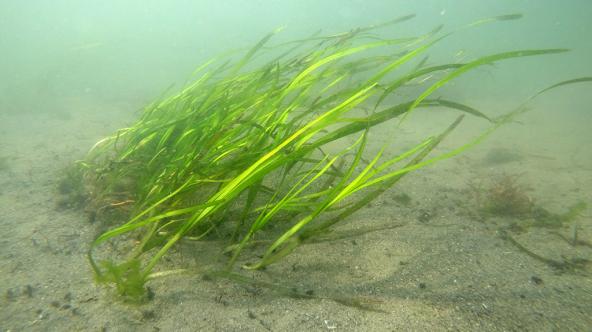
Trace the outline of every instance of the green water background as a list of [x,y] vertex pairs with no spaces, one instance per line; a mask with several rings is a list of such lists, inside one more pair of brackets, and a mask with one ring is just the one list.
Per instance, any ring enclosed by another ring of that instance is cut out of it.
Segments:
[[[551,0],[451,0],[399,1],[326,0],[186,1],[142,1],[138,0],[116,1],[65,0],[49,1],[0,1],[0,112],[11,113],[34,112],[50,112],[61,107],[60,100],[75,96],[95,99],[101,103],[121,100],[132,101],[139,107],[155,98],[173,83],[179,89],[198,65],[213,56],[229,49],[249,47],[275,28],[285,26],[284,32],[275,38],[276,42],[303,37],[320,30],[327,34],[345,31],[409,14],[418,15],[414,20],[380,31],[386,36],[416,36],[429,31],[440,24],[448,31],[481,18],[512,13],[525,14],[522,20],[489,25],[456,34],[430,51],[431,61],[468,61],[479,55],[524,48],[566,47],[574,51],[563,55],[505,62],[498,67],[482,69],[445,88],[442,92],[464,100],[481,98],[500,99],[512,94],[520,98],[556,81],[579,76],[590,75],[592,54],[591,23],[592,2],[584,0],[555,1]],[[574,87],[573,97],[584,92]]]

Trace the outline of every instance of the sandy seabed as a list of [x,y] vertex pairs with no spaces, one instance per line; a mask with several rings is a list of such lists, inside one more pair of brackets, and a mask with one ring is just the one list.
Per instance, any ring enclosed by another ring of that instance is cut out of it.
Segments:
[[[495,180],[504,174],[513,175],[529,189],[528,194],[539,205],[560,213],[579,201],[592,202],[591,112],[558,112],[548,105],[539,104],[519,122],[502,128],[481,145],[457,157],[408,175],[394,188],[338,226],[338,231],[391,224],[400,226],[336,241],[307,244],[279,263],[261,272],[245,272],[246,276],[293,287],[319,297],[312,299],[294,299],[265,288],[221,280],[203,280],[199,273],[171,276],[149,282],[155,297],[144,305],[128,305],[114,298],[112,290],[95,284],[86,256],[89,244],[97,235],[100,221],[91,224],[83,211],[59,208],[56,188],[61,170],[83,156],[97,140],[134,121],[133,105],[124,103],[102,104],[79,97],[61,101],[60,112],[40,113],[0,114],[0,331],[425,331],[461,330],[466,331],[586,331],[592,327],[592,267],[563,273],[521,251],[497,234],[500,227],[515,220],[497,217],[481,218],[475,211],[474,184]],[[584,243],[592,243],[592,221],[590,206],[578,219],[578,237],[584,244],[574,246],[559,235],[570,238],[570,229],[533,228],[512,237],[539,255],[556,260],[568,258],[592,259],[592,249]],[[390,138],[404,143],[450,121],[452,113],[433,116],[419,111],[414,115],[423,126],[405,128],[393,139],[387,127],[378,128],[373,140],[378,148]],[[209,264],[214,250],[205,244],[182,243],[162,261],[163,266],[197,268]],[[439,150],[447,151],[484,127],[481,120],[469,119]],[[374,310],[365,310],[334,301],[338,297],[358,299]],[[492,163],[490,152],[504,150],[514,157]],[[408,206],[397,199],[403,193],[412,198]],[[484,112],[498,107],[484,101]]]

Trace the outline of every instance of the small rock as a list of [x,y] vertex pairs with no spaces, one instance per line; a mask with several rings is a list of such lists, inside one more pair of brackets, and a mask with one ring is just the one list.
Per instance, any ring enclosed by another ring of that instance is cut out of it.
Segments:
[[249,310],[248,309],[247,314],[250,319],[255,319],[257,318],[255,314],[251,311]]
[[534,275],[530,277],[530,282],[536,285],[539,285],[543,284],[543,280],[537,276]]
[[145,320],[151,320],[155,318],[156,316],[155,312],[152,310],[144,310],[140,313],[142,313],[142,319]]
[[25,294],[30,298],[32,298],[34,294],[33,295],[34,291],[34,290],[32,286],[28,284],[27,286],[26,284],[25,290]]

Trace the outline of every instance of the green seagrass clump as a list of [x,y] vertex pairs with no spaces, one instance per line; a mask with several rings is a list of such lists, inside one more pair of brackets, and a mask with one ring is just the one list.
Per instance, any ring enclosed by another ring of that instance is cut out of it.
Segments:
[[[440,27],[420,37],[387,38],[374,32],[379,29],[391,29],[396,24],[411,19],[413,14],[382,24],[328,36],[317,35],[273,46],[268,45],[276,31],[266,36],[251,49],[214,58],[197,69],[194,81],[179,92],[147,106],[136,123],[98,142],[79,165],[90,197],[89,203],[101,212],[116,210],[130,218],[103,233],[92,243],[89,257],[98,281],[115,284],[120,295],[136,300],[145,297],[145,283],[155,276],[164,275],[172,271],[154,272],[158,262],[181,239],[200,241],[215,238],[224,244],[219,251],[227,255],[228,263],[222,270],[231,273],[237,264],[247,269],[261,269],[282,259],[301,245],[326,235],[332,228],[397,183],[404,174],[457,154],[478,143],[500,126],[525,110],[522,106],[495,120],[475,109],[433,94],[450,80],[477,67],[508,59],[562,53],[565,49],[521,50],[495,54],[464,63],[428,65],[426,52],[454,32],[442,33]],[[492,127],[475,139],[447,153],[432,157],[427,156],[462,121],[462,114],[444,130],[402,151],[385,153],[387,145],[369,155],[368,132],[377,125],[390,122],[392,130],[416,108],[447,108],[488,121]],[[521,15],[507,15],[478,21],[455,31],[497,21],[517,20]],[[413,99],[403,99],[399,91],[410,87],[419,92]],[[590,80],[585,78],[560,83],[552,87]],[[105,242],[110,242],[115,251],[107,253]],[[96,255],[109,258],[96,261]]]

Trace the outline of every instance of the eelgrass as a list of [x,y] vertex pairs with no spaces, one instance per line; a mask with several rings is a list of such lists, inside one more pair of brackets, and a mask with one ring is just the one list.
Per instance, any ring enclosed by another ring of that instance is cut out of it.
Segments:
[[[85,181],[92,189],[93,202],[108,206],[127,206],[131,214],[129,221],[102,234],[92,243],[89,259],[99,281],[115,283],[121,294],[132,299],[141,298],[159,260],[182,238],[200,240],[214,234],[225,241],[228,261],[225,271],[232,271],[240,256],[256,241],[267,246],[259,260],[242,266],[247,269],[261,269],[283,258],[300,245],[327,233],[333,225],[343,220],[391,187],[407,173],[459,153],[478,143],[498,127],[523,111],[521,107],[494,121],[474,108],[442,98],[430,99],[431,95],[447,82],[472,69],[506,59],[561,53],[565,49],[520,50],[482,57],[470,62],[426,66],[425,52],[452,33],[441,34],[439,28],[421,37],[386,39],[371,32],[413,18],[406,16],[387,23],[330,36],[315,36],[271,47],[267,46],[274,31],[236,60],[228,55],[211,60],[196,70],[200,76],[180,92],[149,105],[134,125],[98,142],[81,165],[85,171]],[[373,156],[366,156],[368,132],[375,126],[391,120],[393,129],[415,108],[448,107],[489,121],[492,126],[479,137],[445,154],[428,158],[428,154],[461,122],[463,114],[442,133],[428,138],[394,157],[383,158],[385,146]],[[124,261],[104,260],[96,264],[91,251],[105,242],[131,232],[142,237]],[[429,75],[441,77],[433,84],[423,80],[425,86],[419,97],[409,100],[392,99],[400,89]],[[463,28],[498,21],[517,19],[521,15],[507,15],[475,22]],[[346,147],[336,152],[327,146],[335,141]]]

